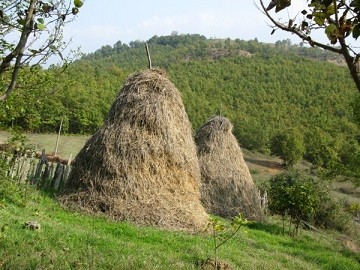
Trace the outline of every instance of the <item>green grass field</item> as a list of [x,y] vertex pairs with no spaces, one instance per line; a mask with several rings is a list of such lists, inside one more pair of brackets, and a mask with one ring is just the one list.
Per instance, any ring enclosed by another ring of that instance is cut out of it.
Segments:
[[[58,150],[58,155],[64,158],[68,158],[71,154],[73,158],[81,149],[89,136],[64,135],[61,135],[59,139]],[[57,134],[35,134],[27,133],[25,134],[28,139],[28,144],[30,144],[40,151],[45,148],[46,153],[54,153],[56,145],[57,138]],[[0,131],[0,143],[4,143],[11,137],[11,133],[4,131]]]
[[[140,227],[124,222],[118,222],[99,216],[92,216],[67,210],[58,203],[54,195],[36,190],[32,187],[7,181],[0,181],[0,269],[200,269],[201,261],[214,257],[212,237],[206,233],[195,235],[179,232],[172,232],[150,227]],[[269,217],[265,223],[251,223],[241,228],[237,235],[220,248],[219,258],[235,269],[264,269],[268,270],[283,269],[334,269],[355,270],[360,269],[360,251],[355,241],[336,232],[328,231],[301,231],[298,237],[283,236],[281,221],[275,217]],[[244,156],[255,180],[259,182],[265,181],[280,170],[278,159],[244,150]],[[64,157],[78,152],[86,141],[87,136],[60,136],[59,154]],[[42,135],[28,134],[29,141],[40,149],[54,149],[57,135]],[[355,199],[360,199],[356,188],[350,186],[338,185],[334,191]],[[38,221],[41,225],[40,230],[32,230],[23,225],[28,221]],[[0,132],[0,141],[7,141],[8,133]],[[299,166],[308,166],[305,162]]]
[[[207,234],[193,235],[180,232],[171,232],[149,227],[139,227],[126,223],[69,211],[60,206],[55,199],[28,186],[21,186],[1,183],[0,192],[4,197],[0,202],[0,269],[200,269],[201,262],[208,258],[213,258],[213,245],[211,236]],[[251,223],[242,227],[236,236],[220,248],[219,259],[235,269],[302,269],[306,270],[315,269],[360,269],[360,256],[340,242],[341,235],[337,233],[321,231],[315,232],[301,231],[299,236],[295,237],[283,235],[280,223],[275,218],[270,218],[266,223]],[[37,230],[31,230],[23,225],[28,221],[38,221],[42,227]]]

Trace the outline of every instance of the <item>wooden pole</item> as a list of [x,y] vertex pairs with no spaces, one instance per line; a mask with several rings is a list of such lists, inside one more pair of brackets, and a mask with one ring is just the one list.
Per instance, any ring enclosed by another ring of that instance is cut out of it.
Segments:
[[61,121],[57,137],[55,149],[54,154],[55,157],[57,155],[59,140],[62,128],[63,122],[63,118],[62,116]]
[[146,51],[148,59],[148,68],[151,69],[152,69],[152,64],[150,54],[149,48],[147,43],[145,43]]

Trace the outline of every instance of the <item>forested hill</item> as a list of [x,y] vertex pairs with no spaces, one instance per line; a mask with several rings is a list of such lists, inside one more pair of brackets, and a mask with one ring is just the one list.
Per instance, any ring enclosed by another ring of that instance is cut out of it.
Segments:
[[[292,44],[287,40],[279,41],[274,44],[266,44],[256,41],[208,39],[200,35],[175,35],[155,37],[148,40],[153,66],[165,69],[181,93],[189,116],[195,130],[213,115],[220,114],[229,118],[234,124],[234,133],[243,147],[269,153],[270,143],[278,134],[291,132],[304,140],[307,149],[306,158],[311,161],[321,163],[329,162],[330,157],[339,160],[352,159],[344,152],[360,153],[358,140],[359,128],[355,120],[354,108],[359,95],[346,67],[341,64],[341,57],[320,50]],[[136,41],[125,44],[120,41],[112,46],[107,45],[92,53],[84,56],[72,65],[59,77],[57,67],[52,67],[46,70],[35,69],[23,71],[22,80],[28,82],[36,77],[41,83],[32,84],[25,89],[18,89],[0,110],[2,128],[14,126],[35,132],[56,132],[62,116],[64,120],[64,130],[69,133],[82,133],[91,134],[101,125],[116,94],[129,74],[135,71],[147,68],[147,59],[144,42]]]
[[[309,48],[302,45],[302,43],[293,45],[289,39],[275,42],[275,44],[270,44],[258,42],[257,39],[248,41],[238,39],[234,40],[228,39],[209,39],[200,35],[175,35],[168,36],[154,36],[146,42],[150,45],[151,57],[156,65],[165,68],[176,62],[190,60],[214,60],[226,57],[239,56],[250,57],[254,54],[266,57],[277,55],[295,55],[310,59],[330,62],[341,65],[346,65],[342,57],[330,52],[315,48]],[[123,67],[138,68],[140,65],[147,67],[147,60],[144,47],[144,42],[138,41],[134,41],[126,44],[119,41],[112,46],[108,45],[102,47],[96,51],[82,57],[83,60],[109,60],[119,64]]]

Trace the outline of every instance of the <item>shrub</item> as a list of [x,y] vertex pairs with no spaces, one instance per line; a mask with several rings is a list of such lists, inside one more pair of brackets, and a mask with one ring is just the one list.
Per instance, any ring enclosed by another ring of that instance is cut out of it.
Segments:
[[294,223],[295,227],[294,232],[297,233],[299,226],[302,221],[308,221],[313,215],[317,206],[317,184],[314,178],[308,177],[296,170],[291,170],[280,174],[270,179],[269,199],[269,209],[272,213],[279,214],[284,218],[287,216],[291,217],[290,226]]
[[13,177],[9,176],[9,173],[12,169],[12,167],[16,161],[17,157],[25,154],[34,150],[32,146],[27,144],[28,140],[27,140],[26,136],[17,131],[13,131],[11,137],[7,141],[5,146],[4,151],[0,151],[0,205],[8,203],[13,203],[19,205],[23,205],[28,198],[27,194],[29,187],[27,183],[21,183],[17,177]]
[[334,200],[331,196],[330,191],[326,188],[319,188],[318,193],[318,205],[315,211],[313,218],[313,222],[315,226],[320,227],[326,229],[334,229],[341,232],[346,232],[350,227],[350,215],[344,211],[343,204]]
[[285,219],[286,215],[290,217],[290,228],[293,222],[295,226],[294,232],[297,233],[299,226],[302,222],[312,222],[315,226],[328,229],[335,229],[339,231],[344,232],[348,230],[350,225],[350,219],[349,214],[344,212],[342,205],[331,197],[329,189],[321,182],[316,178],[308,176],[299,171],[291,170],[277,175],[270,179],[269,196],[269,209],[272,213],[281,215]]

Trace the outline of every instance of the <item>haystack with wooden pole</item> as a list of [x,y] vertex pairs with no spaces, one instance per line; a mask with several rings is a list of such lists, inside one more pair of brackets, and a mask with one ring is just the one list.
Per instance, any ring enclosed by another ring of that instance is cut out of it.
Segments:
[[163,71],[152,69],[136,73],[130,76],[117,96],[110,110],[104,125],[87,142],[74,161],[72,170],[66,185],[60,197],[61,201],[69,206],[95,213],[102,212],[117,220],[126,220],[141,225],[153,225],[169,229],[194,232],[203,230],[208,221],[208,216],[200,201],[200,171],[190,122],[184,108],[180,94],[174,85],[166,76]]
[[198,130],[195,139],[201,171],[202,180],[201,197],[202,202],[206,210],[210,213],[224,217],[229,218],[241,213],[248,219],[258,220],[262,218],[258,193],[246,163],[245,163],[241,149],[232,131],[233,126],[227,118],[218,116],[212,118]]

